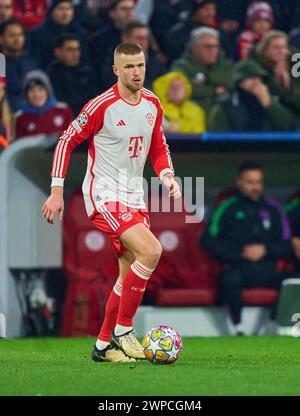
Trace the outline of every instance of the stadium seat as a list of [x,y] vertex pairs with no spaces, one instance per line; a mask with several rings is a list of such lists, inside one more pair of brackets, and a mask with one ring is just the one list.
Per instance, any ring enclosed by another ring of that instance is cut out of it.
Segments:
[[63,227],[64,251],[64,269],[68,280],[77,281],[93,281],[101,278],[105,280],[118,275],[117,263],[112,250],[110,241],[108,236],[96,229],[92,222],[87,217],[81,190],[76,190],[71,196],[66,210]]
[[107,284],[103,284],[99,280],[92,283],[80,282],[72,282],[68,285],[64,308],[61,331],[61,335],[65,337],[97,336],[102,322],[104,318],[106,303],[111,290]]
[[66,337],[73,336],[96,336],[104,317],[105,306],[110,293],[118,274],[117,262],[114,256],[109,239],[105,234],[96,229],[92,222],[87,217],[81,190],[76,190],[71,196],[68,203],[64,219],[63,228],[64,252],[64,270],[67,281],[67,289],[62,324],[61,335]]
[[250,306],[266,306],[271,305],[278,300],[279,292],[273,289],[267,288],[252,288],[250,289],[244,289],[242,292],[242,298],[245,305]]
[[186,223],[186,216],[188,213],[184,210],[181,212],[176,212],[172,211],[167,213],[161,212],[150,212],[151,229],[163,246],[163,254],[160,262],[154,274],[151,278],[147,290],[155,299],[155,304],[160,306],[179,305],[215,305],[217,296],[217,276],[218,266],[215,261],[211,259],[207,253],[199,247],[199,239],[203,229],[203,223]]
[[211,306],[215,304],[216,300],[215,292],[210,289],[183,289],[185,288],[177,289],[169,288],[165,290],[160,290],[157,295],[156,302],[156,306],[200,306],[198,305],[207,306]]
[[216,208],[223,202],[229,198],[233,196],[237,193],[237,189],[233,187],[230,187],[226,188],[217,194],[214,204],[214,208]]

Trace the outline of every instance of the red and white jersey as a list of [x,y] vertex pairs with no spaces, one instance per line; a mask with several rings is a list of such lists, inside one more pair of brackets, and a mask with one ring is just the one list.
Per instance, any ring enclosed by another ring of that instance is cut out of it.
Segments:
[[238,39],[237,47],[238,49],[238,57],[240,60],[244,60],[248,58],[248,55],[250,51],[254,46],[257,43],[262,39],[262,35],[257,34],[251,30],[245,30],[245,31],[241,33]]
[[156,175],[160,177],[169,172],[174,174],[171,158],[162,127],[163,112],[159,100],[153,93],[146,89],[142,88],[140,101],[134,105],[122,100],[116,84],[102,94],[91,100],[85,105],[79,115],[62,134],[57,144],[54,154],[51,174],[52,180],[52,186],[62,186],[66,174],[70,156],[73,149],[83,141],[88,139],[88,157],[86,173],[82,188],[87,212],[89,216],[94,215],[105,202],[118,201],[130,207],[140,209],[145,207],[143,185],[143,170],[148,154],[153,165]]

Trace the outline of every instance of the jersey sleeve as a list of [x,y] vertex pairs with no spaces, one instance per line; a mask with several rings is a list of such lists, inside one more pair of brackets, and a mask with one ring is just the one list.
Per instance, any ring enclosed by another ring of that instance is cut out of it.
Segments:
[[71,122],[67,129],[63,132],[58,141],[55,149],[52,164],[51,176],[52,180],[51,186],[63,186],[68,167],[70,157],[73,150],[81,143],[85,140],[88,139],[101,129],[103,122],[103,111],[99,110],[97,111],[93,111],[93,99],[83,107],[81,112],[76,119]]
[[169,149],[163,130],[162,123],[163,115],[163,111],[161,106],[158,101],[157,107],[158,111],[152,135],[150,148],[149,151],[149,156],[155,172],[158,177],[162,180],[163,176],[167,173],[171,173],[174,177],[174,172],[173,165]]

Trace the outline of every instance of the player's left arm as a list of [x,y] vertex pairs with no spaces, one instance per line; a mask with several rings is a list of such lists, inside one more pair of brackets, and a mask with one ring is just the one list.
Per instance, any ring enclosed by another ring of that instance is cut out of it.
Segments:
[[163,130],[162,125],[163,111],[161,106],[158,101],[157,107],[158,111],[152,135],[150,148],[149,151],[149,156],[154,169],[156,174],[167,188],[169,192],[169,197],[172,197],[176,199],[181,197],[181,192],[178,184],[174,178],[174,170],[172,161],[169,149]]

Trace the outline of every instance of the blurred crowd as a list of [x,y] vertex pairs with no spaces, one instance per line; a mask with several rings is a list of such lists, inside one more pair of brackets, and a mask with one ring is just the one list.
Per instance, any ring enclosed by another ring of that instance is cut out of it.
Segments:
[[189,134],[200,134],[206,131],[298,131],[300,126],[300,77],[293,75],[292,66],[296,64],[292,57],[300,48],[300,0],[271,0],[265,1],[239,0],[37,0],[0,0],[0,48],[6,59],[6,76],[0,76],[0,148],[4,149],[13,140],[37,134],[49,134],[62,132],[68,124],[88,100],[110,87],[116,80],[112,70],[114,48],[122,41],[139,43],[143,47],[147,61],[146,88],[152,89],[160,99],[164,108],[164,127],[167,132]]

